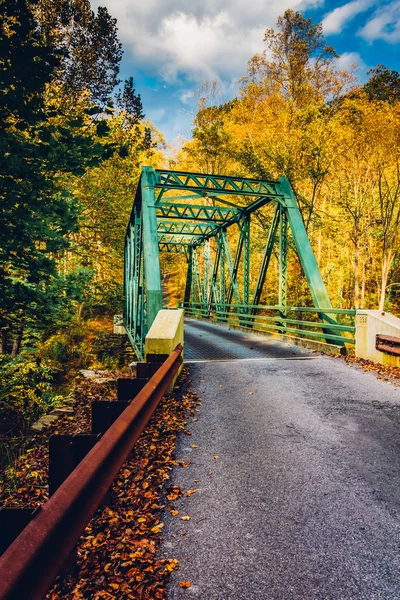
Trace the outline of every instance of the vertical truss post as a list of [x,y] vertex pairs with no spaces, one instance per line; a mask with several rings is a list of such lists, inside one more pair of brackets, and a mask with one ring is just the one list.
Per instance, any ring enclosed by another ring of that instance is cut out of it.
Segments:
[[241,301],[239,288],[237,280],[237,268],[235,271],[235,263],[232,257],[231,249],[229,243],[227,236],[226,230],[222,230],[221,235],[223,245],[227,259],[228,268],[230,279],[230,283],[232,291],[231,297],[234,296],[235,304],[240,304]]
[[203,294],[204,302],[207,306],[208,311],[208,300],[211,292],[210,281],[211,264],[210,245],[210,241],[206,240],[202,247],[203,257]]
[[133,318],[132,329],[135,343],[141,350],[143,349],[144,333],[144,297],[143,280],[144,276],[143,269],[143,251],[142,228],[142,217],[140,208],[135,209],[134,224],[134,247],[133,264],[134,282],[132,299],[134,319]]
[[279,306],[284,307],[280,312],[280,316],[285,319],[287,316],[286,305],[287,307],[287,279],[288,257],[288,230],[287,211],[281,204],[279,207],[279,301],[278,299]]
[[193,247],[189,245],[188,252],[188,262],[186,282],[184,298],[184,303],[187,304],[190,302],[192,286],[193,274]]
[[250,238],[250,215],[247,215],[243,220],[240,233],[243,240],[244,251],[243,262],[243,302],[246,306],[246,310],[242,312],[248,313],[248,307],[250,300],[250,261],[251,257]]
[[139,206],[134,207],[133,216],[129,223],[125,243],[125,271],[124,275],[125,309],[124,319],[126,329],[131,342],[139,358],[141,357],[143,338],[142,340],[144,314],[143,313],[143,285],[140,284],[143,277],[142,260],[142,232],[141,211]]
[[132,249],[132,233],[131,231],[132,227],[130,222],[129,222],[125,239],[124,250],[124,320],[126,328],[130,329],[132,320],[131,299],[132,297],[130,292],[132,284],[132,261],[131,257]]
[[[260,302],[261,296],[271,256],[273,247],[275,240],[278,227],[280,211],[279,204],[276,204],[275,210],[270,228],[268,237],[262,261],[259,272],[252,304],[257,306]],[[252,308],[252,314],[254,314],[256,309]]]
[[230,273],[230,285],[228,289],[227,296],[227,305],[231,304],[234,292],[234,287],[232,284],[232,280],[236,281],[243,249],[243,236],[239,234],[239,237],[235,252],[235,256],[234,256],[232,273]]
[[226,307],[226,253],[224,248],[222,245],[221,250],[220,262],[219,275],[219,298],[220,310],[225,313]]
[[158,240],[155,193],[156,175],[151,167],[142,167],[141,185],[143,214],[143,235],[144,257],[144,263],[146,290],[147,329],[149,329],[162,306],[162,298],[160,266]]
[[193,260],[193,275],[194,283],[192,293],[193,298],[193,302],[197,303],[204,304],[203,287],[201,282],[201,278],[199,265],[197,253],[196,249],[194,247],[192,256]]
[[218,299],[217,280],[220,260],[221,254],[221,249],[222,245],[220,239],[220,234],[217,234],[216,238],[217,244],[216,253],[212,271],[211,282],[208,299],[208,317],[209,319],[212,308],[213,298],[216,304],[216,310],[219,310],[217,305]]

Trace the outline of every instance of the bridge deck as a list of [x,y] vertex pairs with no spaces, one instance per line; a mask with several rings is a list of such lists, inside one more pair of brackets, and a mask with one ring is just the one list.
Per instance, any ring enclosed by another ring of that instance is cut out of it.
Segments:
[[[188,468],[176,467],[172,480],[185,490],[196,488],[198,492],[175,502],[180,515],[173,517],[167,512],[162,552],[179,560],[181,569],[173,574],[168,593],[169,600],[192,597],[201,600],[301,600],[400,599],[399,557],[400,511],[400,391],[388,384],[348,366],[338,359],[316,356],[306,360],[282,360],[282,349],[279,344],[275,349],[279,359],[199,362],[190,366],[193,384],[204,400],[197,421],[187,424],[192,436],[182,434],[178,441],[177,458],[192,461]],[[191,340],[206,333],[207,354],[214,337],[223,338],[226,353],[236,352],[237,332],[230,338],[226,330],[212,332],[215,326],[192,322],[187,329],[188,338],[187,355],[194,356]],[[285,347],[289,357],[299,357],[300,349]],[[179,586],[180,580],[189,580],[192,587],[188,591]],[[182,515],[190,515],[190,521],[179,520]],[[275,351],[269,342],[269,357]]]
[[216,325],[212,323],[190,319],[185,319],[185,361],[202,360],[226,360],[252,358],[289,358],[310,356],[311,352],[302,348],[271,340],[267,337],[263,337],[236,330],[229,330],[227,326]]

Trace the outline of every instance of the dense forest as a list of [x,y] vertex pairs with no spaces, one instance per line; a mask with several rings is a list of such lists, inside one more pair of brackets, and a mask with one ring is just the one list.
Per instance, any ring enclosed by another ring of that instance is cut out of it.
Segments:
[[[400,75],[380,64],[369,72],[366,84],[358,83],[355,70],[345,71],[338,68],[338,55],[324,40],[322,26],[289,9],[277,22],[276,30],[265,30],[265,52],[250,59],[236,98],[222,99],[217,82],[206,82],[199,91],[192,138],[176,156],[166,151],[162,136],[148,120],[132,79],[120,82],[119,73],[122,50],[116,22],[104,7],[92,12],[89,0],[0,0],[3,15],[0,36],[0,82],[3,100],[0,110],[1,154],[0,372],[1,433],[22,431],[35,417],[57,401],[57,389],[69,369],[100,365],[115,366],[113,357],[103,353],[98,343],[111,321],[111,315],[122,311],[123,245],[126,225],[141,166],[168,167],[184,170],[272,179],[282,175],[290,179],[334,307],[384,308],[398,314],[400,309]],[[166,290],[174,303],[178,300],[185,274],[180,257],[162,256]],[[255,279],[270,219],[268,208],[258,216],[253,238],[252,275]],[[294,283],[290,292],[298,305],[307,300],[294,250],[290,253],[290,278]],[[263,300],[274,303],[274,287],[270,286]]]

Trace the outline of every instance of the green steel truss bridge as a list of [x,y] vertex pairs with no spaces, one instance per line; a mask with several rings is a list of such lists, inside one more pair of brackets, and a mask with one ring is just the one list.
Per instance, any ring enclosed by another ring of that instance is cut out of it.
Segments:
[[[354,343],[354,328],[351,320],[356,311],[333,308],[312,249],[289,179],[282,177],[275,181],[263,181],[246,178],[154,169],[143,166],[125,238],[125,300],[124,323],[131,342],[139,358],[143,357],[144,338],[159,310],[163,307],[160,264],[160,253],[166,252],[183,254],[186,258],[187,270],[183,305],[188,315],[231,322],[243,326],[316,339],[343,346],[347,343]],[[314,307],[287,307],[288,243],[289,230],[309,287]],[[252,289],[250,278],[251,238],[251,217],[268,203],[274,207],[256,282]],[[277,253],[279,260],[278,306],[260,305],[262,292],[273,253]]]

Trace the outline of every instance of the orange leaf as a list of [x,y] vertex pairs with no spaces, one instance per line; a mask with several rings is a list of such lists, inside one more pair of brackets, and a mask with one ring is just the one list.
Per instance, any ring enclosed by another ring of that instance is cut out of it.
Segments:
[[180,587],[185,588],[189,588],[191,587],[191,583],[188,581],[181,581],[180,583]]

